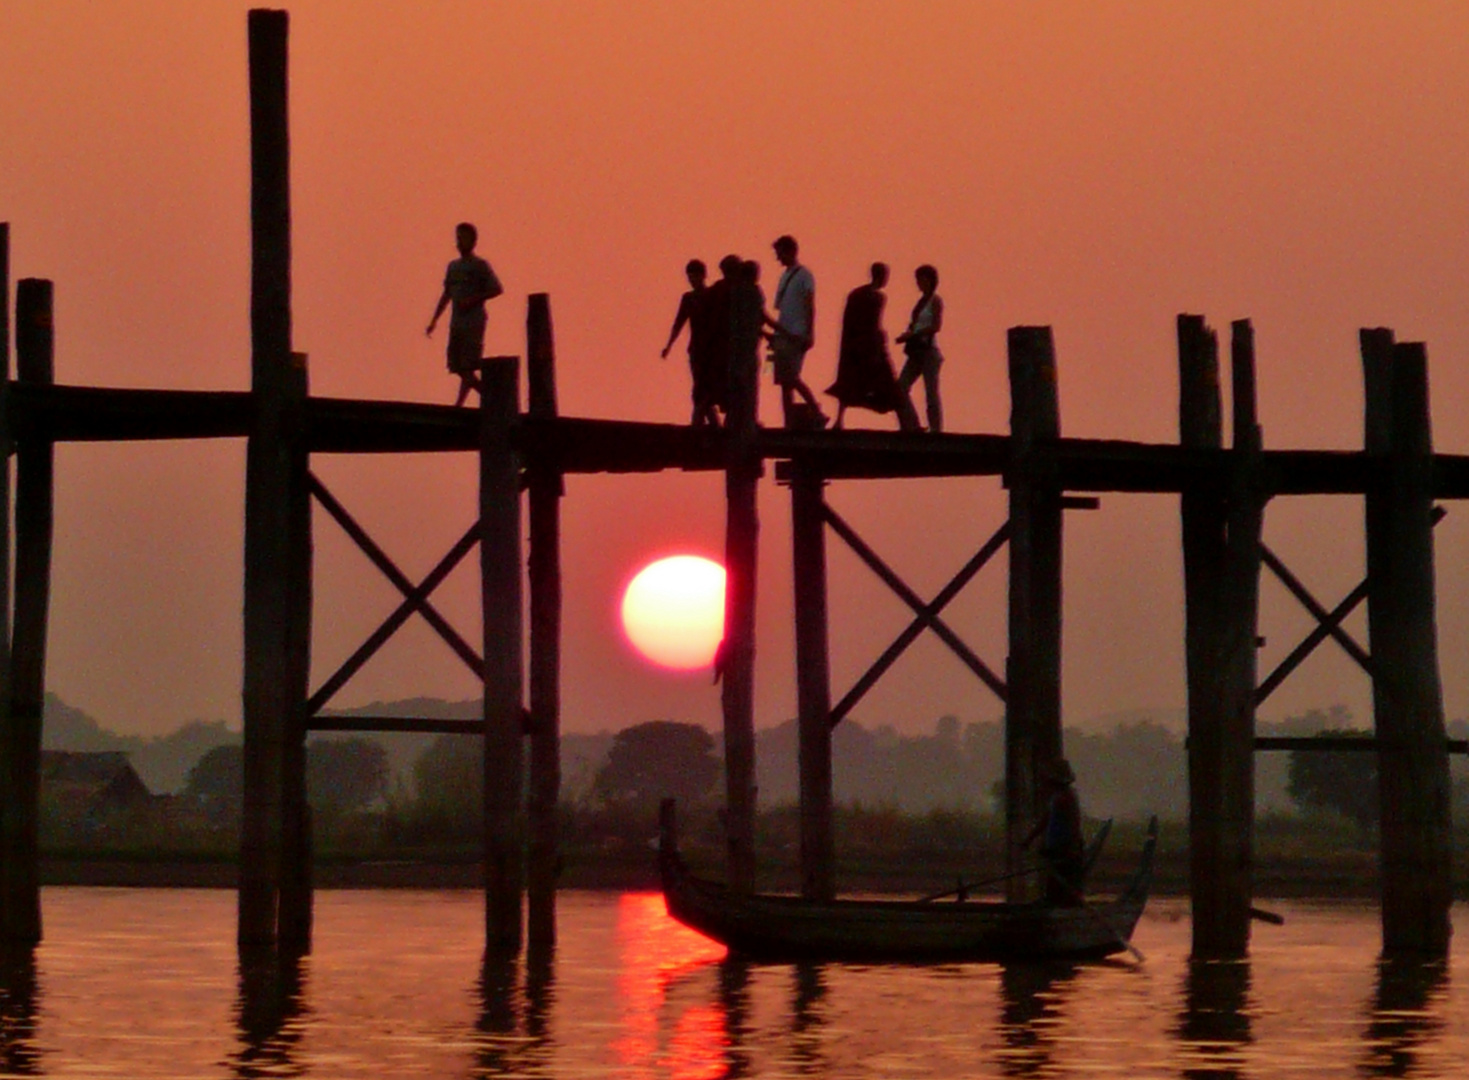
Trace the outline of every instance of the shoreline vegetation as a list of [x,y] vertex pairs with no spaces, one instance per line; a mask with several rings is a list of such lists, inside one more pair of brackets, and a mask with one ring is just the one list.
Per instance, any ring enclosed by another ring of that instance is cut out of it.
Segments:
[[[49,885],[234,887],[244,774],[239,736],[219,724],[194,723],[153,741],[117,735],[53,696],[46,701],[41,806],[42,881]],[[1003,725],[997,721],[964,723],[946,715],[925,735],[845,721],[833,735],[837,887],[847,894],[926,895],[965,883],[976,896],[994,894],[1003,871]],[[313,737],[306,749],[317,887],[479,888],[484,774],[482,743],[472,735]],[[718,880],[724,875],[721,764],[716,736],[698,725],[662,719],[595,735],[562,736],[561,888],[656,889],[656,805],[665,794],[679,801],[683,854],[697,872]],[[1254,877],[1257,896],[1371,899],[1378,894],[1376,756],[1342,751],[1292,752],[1257,756]],[[1178,897],[1188,893],[1187,760],[1179,716],[1140,712],[1111,717],[1110,729],[1066,729],[1067,754],[1077,775],[1089,835],[1108,817],[1116,826],[1088,885],[1095,894],[1115,891],[1132,874],[1149,814],[1163,821],[1153,893]],[[757,888],[791,893],[800,879],[796,724],[792,721],[757,732]],[[1457,897],[1469,900],[1469,761],[1453,761]],[[1257,725],[1262,734],[1361,735],[1346,709],[1335,707]],[[482,703],[416,699],[364,707],[386,715],[472,717]],[[1450,723],[1454,737],[1469,735],[1469,721]]]
[[[910,816],[883,809],[846,808],[838,814],[838,884],[845,894],[923,895],[965,881],[977,897],[997,895],[1000,886],[982,884],[1002,874],[999,822],[991,816],[948,812]],[[1256,822],[1255,895],[1263,899],[1375,899],[1378,894],[1378,855],[1374,843],[1341,819],[1274,817]],[[236,855],[225,844],[175,851],[155,847],[93,844],[45,853],[41,867],[42,884],[56,886],[234,888],[237,874]],[[317,856],[313,874],[317,888],[475,889],[483,885],[480,853],[473,842],[429,845],[367,842],[367,832],[357,831],[357,843],[323,845]],[[560,887],[564,889],[657,890],[659,885],[651,831],[568,810]],[[763,815],[758,888],[772,892],[793,892],[798,882],[795,810],[783,807]],[[1102,896],[1120,888],[1131,874],[1142,843],[1143,823],[1118,821],[1088,884],[1088,891]],[[1162,897],[1188,895],[1187,827],[1181,822],[1163,824],[1152,892]],[[689,817],[682,850],[697,871],[719,879],[723,871],[716,812],[707,808]],[[1456,899],[1469,899],[1469,829],[1456,837]],[[1089,835],[1100,823],[1088,822]]]

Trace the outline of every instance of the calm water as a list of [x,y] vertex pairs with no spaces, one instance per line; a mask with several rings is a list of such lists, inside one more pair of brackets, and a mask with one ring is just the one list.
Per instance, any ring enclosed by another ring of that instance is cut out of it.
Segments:
[[1469,1069],[1469,976],[1469,941],[1460,946],[1448,970],[1378,967],[1376,912],[1361,906],[1277,904],[1287,925],[1257,927],[1251,963],[1189,969],[1187,914],[1177,901],[1152,903],[1134,939],[1148,961],[1045,968],[954,965],[917,968],[840,965],[744,965],[723,960],[723,950],[669,921],[657,895],[570,893],[561,899],[561,943],[549,964],[481,970],[481,900],[468,892],[325,892],[318,895],[316,951],[293,972],[239,972],[233,948],[234,895],[224,891],[51,889],[43,896],[47,937],[32,966],[8,970],[0,981],[0,1076],[171,1077],[789,1077],[1237,1077],[1464,1076]]

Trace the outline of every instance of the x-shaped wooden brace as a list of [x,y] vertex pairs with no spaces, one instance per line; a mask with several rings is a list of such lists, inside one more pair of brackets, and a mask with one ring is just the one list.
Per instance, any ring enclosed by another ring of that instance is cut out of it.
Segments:
[[[1336,641],[1370,677],[1372,673],[1372,661],[1369,653],[1341,628],[1341,622],[1368,597],[1370,579],[1364,578],[1335,608],[1328,612],[1267,546],[1262,543],[1260,549],[1262,562],[1307,610],[1317,621],[1317,625],[1258,686],[1255,693],[1255,704],[1259,706],[1328,636]],[[1440,507],[1435,507],[1432,513],[1432,522],[1435,526],[1446,512]]]
[[1010,525],[1008,521],[997,530],[933,600],[925,604],[828,504],[822,502],[822,513],[825,521],[881,580],[914,611],[916,617],[870,667],[832,710],[829,722],[834,726],[840,722],[925,628],[930,629],[989,687],[1002,702],[1006,699],[1006,684],[939,618],[939,614],[1010,538]]
[[404,599],[392,613],[308,700],[308,716],[315,716],[330,699],[382,646],[413,613],[418,612],[475,674],[483,680],[484,666],[482,658],[453,628],[429,602],[430,595],[479,542],[480,526],[477,520],[421,582],[416,586],[376,544],[313,473],[307,477],[312,495],[367,556],[403,595]]

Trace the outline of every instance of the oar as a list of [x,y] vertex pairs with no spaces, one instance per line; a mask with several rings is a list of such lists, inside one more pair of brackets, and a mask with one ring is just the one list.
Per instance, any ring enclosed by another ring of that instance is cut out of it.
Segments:
[[964,884],[960,878],[958,887],[919,898],[916,903],[926,903],[979,889],[1037,872],[1041,868],[1035,867],[1028,867],[1007,874],[970,884]]
[[1085,897],[1048,862],[1043,859],[1041,867],[1050,877],[1062,885],[1078,902],[1079,906],[1095,919],[1121,945],[1135,958],[1138,964],[1146,963],[1144,955],[1125,937],[1115,927],[1104,915],[1086,901]]
[[1285,921],[1283,915],[1251,906],[1249,909],[1249,914],[1251,918],[1271,925],[1278,926],[1284,925]]

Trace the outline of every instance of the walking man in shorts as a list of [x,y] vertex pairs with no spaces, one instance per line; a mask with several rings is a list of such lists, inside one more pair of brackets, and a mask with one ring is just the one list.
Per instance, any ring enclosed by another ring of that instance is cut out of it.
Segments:
[[764,317],[771,330],[768,336],[776,383],[780,386],[786,426],[792,426],[796,394],[803,398],[816,425],[823,428],[827,421],[814,394],[801,378],[804,357],[814,342],[814,276],[797,261],[798,243],[791,235],[783,235],[774,242],[773,247],[778,260],[785,268],[777,286],[774,299],[776,317]]
[[461,379],[455,405],[463,406],[471,389],[482,391],[478,372],[482,359],[486,321],[485,302],[503,294],[503,287],[487,261],[473,253],[478,240],[476,227],[467,221],[456,225],[456,243],[461,256],[448,264],[442,293],[426,331],[431,336],[444,310],[452,304],[447,352],[447,369]]

